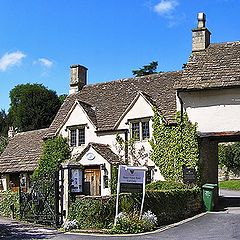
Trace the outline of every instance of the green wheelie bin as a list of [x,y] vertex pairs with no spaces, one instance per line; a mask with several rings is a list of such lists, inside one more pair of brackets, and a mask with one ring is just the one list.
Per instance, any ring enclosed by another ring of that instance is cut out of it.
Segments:
[[217,197],[217,192],[218,186],[217,184],[213,184],[207,183],[208,184],[204,184],[202,187],[203,200],[204,206],[207,211],[213,211]]

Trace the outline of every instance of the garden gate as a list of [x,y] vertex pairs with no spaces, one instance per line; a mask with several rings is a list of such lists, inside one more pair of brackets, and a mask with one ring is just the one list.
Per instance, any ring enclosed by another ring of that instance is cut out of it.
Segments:
[[20,187],[20,215],[21,219],[32,222],[55,226],[60,226],[63,222],[63,188],[64,190],[63,183],[63,170],[59,170],[61,171],[49,176],[45,176],[38,179],[34,181],[31,181],[30,186],[27,191]]

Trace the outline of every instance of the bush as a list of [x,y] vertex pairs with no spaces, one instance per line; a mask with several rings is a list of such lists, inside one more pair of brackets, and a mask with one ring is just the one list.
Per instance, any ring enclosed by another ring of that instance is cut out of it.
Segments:
[[14,212],[15,218],[19,218],[20,216],[20,212],[19,197],[19,193],[17,192],[13,192],[9,190],[10,191],[1,192],[0,195],[0,215],[6,217],[12,217],[12,212],[10,206],[13,205],[14,207]]
[[134,212],[128,214],[124,212],[119,213],[117,217],[116,225],[112,227],[109,233],[138,233],[143,232],[150,231],[155,229],[157,225],[157,217],[150,211],[144,213],[142,217],[143,218],[139,218],[139,212],[137,211],[132,211]]
[[[191,216],[201,211],[201,192],[200,188],[195,188],[193,189],[181,189],[161,191],[146,191],[146,194],[144,206],[144,211],[150,211],[158,218],[158,226],[175,222]],[[112,227],[114,221],[115,213],[116,196],[111,196],[107,197],[88,197],[76,198],[75,202],[72,202],[69,212],[68,220],[77,220],[79,229],[99,229]],[[140,210],[142,194],[138,193],[133,194],[120,194],[119,205],[119,212],[123,212],[129,216],[128,219],[122,219],[124,220],[119,228],[112,229],[112,232],[128,231],[132,232],[151,230],[151,227],[147,228],[146,225],[151,226],[151,222],[141,222],[145,219],[144,214],[141,221],[139,222],[133,212],[139,212]],[[151,221],[154,221],[154,216]],[[136,220],[136,223],[131,222]]]
[[146,189],[151,190],[165,190],[180,189],[184,189],[188,188],[188,186],[182,183],[171,181],[155,181],[157,182],[153,182],[146,185]]

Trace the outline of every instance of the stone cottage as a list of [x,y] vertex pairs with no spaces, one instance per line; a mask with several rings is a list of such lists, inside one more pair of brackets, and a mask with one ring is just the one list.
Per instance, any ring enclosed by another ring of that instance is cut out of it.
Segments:
[[[186,111],[191,121],[197,123],[200,140],[200,158],[203,170],[203,181],[217,183],[217,144],[221,141],[240,140],[240,127],[239,123],[240,111],[240,103],[239,99],[240,93],[240,42],[214,44],[210,42],[210,33],[205,24],[206,19],[205,14],[201,13],[198,16],[198,23],[197,28],[192,30],[192,51],[189,60],[181,71],[161,73],[140,77],[123,79],[109,82],[87,85],[87,68],[80,65],[72,65],[70,69],[70,93],[61,107],[49,128],[15,135],[0,158],[0,166],[1,178],[5,189],[9,184],[11,173],[15,176],[22,176],[31,173],[36,166],[41,150],[42,140],[60,135],[67,138],[72,151],[72,157],[64,166],[79,165],[83,166],[83,172],[79,171],[72,172],[74,189],[81,194],[92,195],[110,195],[109,181],[111,177],[112,166],[121,162],[132,164],[144,165],[148,167],[148,181],[155,181],[163,178],[158,168],[150,159],[151,148],[148,141],[152,136],[152,128],[153,106],[159,111],[169,125],[173,124],[173,117],[177,111]],[[119,149],[118,143],[116,139],[117,136],[126,141],[135,138],[134,146],[138,152],[138,156],[132,156],[128,149]],[[35,141],[29,141],[24,145],[21,139],[24,135],[27,139],[40,137]]]

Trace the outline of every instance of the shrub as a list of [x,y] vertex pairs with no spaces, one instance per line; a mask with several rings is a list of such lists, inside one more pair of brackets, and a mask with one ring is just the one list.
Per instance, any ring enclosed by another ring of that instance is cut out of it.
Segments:
[[10,217],[12,216],[12,212],[10,206],[13,205],[14,207],[14,212],[15,218],[19,218],[20,216],[19,196],[19,193],[17,192],[13,192],[9,190],[8,191],[2,192],[0,194],[0,215],[6,217]]
[[133,211],[132,213],[128,213],[128,214],[124,212],[119,213],[117,217],[116,225],[111,228],[109,232],[112,233],[138,233],[143,232],[150,231],[155,229],[157,225],[157,217],[150,211],[144,213],[142,217],[143,218],[139,218],[139,212],[137,211]]
[[188,186],[184,184],[179,182],[169,181],[155,181],[157,182],[153,182],[146,185],[146,189],[151,190],[165,190],[180,189],[184,189],[188,188]]

